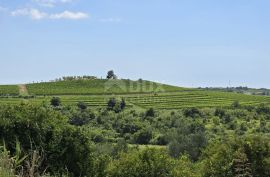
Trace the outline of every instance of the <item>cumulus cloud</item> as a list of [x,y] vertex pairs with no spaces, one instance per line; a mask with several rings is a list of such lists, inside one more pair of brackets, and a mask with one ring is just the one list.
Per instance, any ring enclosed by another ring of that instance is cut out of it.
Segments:
[[75,0],[33,0],[34,2],[41,6],[48,7],[53,7],[57,4],[63,3],[61,4],[70,3],[74,1]]
[[49,19],[65,19],[76,20],[88,18],[89,16],[88,14],[81,12],[77,12],[65,11],[61,13],[50,14],[43,12],[42,12],[37,9],[18,9],[12,12],[11,13],[12,16],[27,16],[34,20]]
[[16,10],[11,12],[11,15],[14,16],[28,16],[33,19],[36,20],[40,20],[45,18],[49,15],[43,12],[38,11],[40,10],[34,9],[18,9]]

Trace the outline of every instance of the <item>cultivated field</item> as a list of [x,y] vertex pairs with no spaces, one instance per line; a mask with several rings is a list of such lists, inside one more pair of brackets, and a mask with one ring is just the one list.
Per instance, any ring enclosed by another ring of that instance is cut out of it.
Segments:
[[[30,84],[25,86],[24,94],[19,95],[19,91],[22,86],[20,85],[0,86],[0,92],[2,96],[0,99],[0,103],[16,104],[23,102],[29,102],[39,104],[43,102],[49,102],[52,96],[58,96],[61,98],[63,105],[74,105],[81,101],[85,102],[88,105],[94,107],[101,107],[106,106],[108,100],[113,97],[122,98],[126,100],[128,107],[137,106],[135,107],[148,108],[153,107],[157,109],[174,109],[190,107],[225,107],[230,106],[234,101],[239,101],[241,105],[257,105],[263,103],[270,104],[270,97],[266,96],[255,96],[233,93],[218,91],[211,91],[196,89],[191,89],[165,85],[148,81],[113,80],[103,80],[100,79],[96,80],[85,80],[65,81]],[[12,97],[6,95],[13,95]],[[29,94],[28,97],[25,93]]]

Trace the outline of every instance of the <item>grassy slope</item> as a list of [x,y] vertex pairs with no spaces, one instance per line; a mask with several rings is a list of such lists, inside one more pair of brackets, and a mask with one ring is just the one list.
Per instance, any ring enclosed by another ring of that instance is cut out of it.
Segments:
[[183,88],[155,83],[154,82],[146,81],[138,82],[140,81],[120,80],[106,80],[98,79],[96,80],[84,80],[68,81],[52,82],[32,84],[28,84],[27,87],[29,94],[34,95],[89,95],[112,94],[121,94],[144,93],[159,92],[166,91],[166,92],[173,91],[178,91],[183,90]]
[[[96,107],[101,106],[101,107],[106,106],[106,103],[111,96],[125,98],[127,102],[128,106],[132,106],[144,108],[148,108],[153,107],[157,109],[174,109],[190,107],[205,107],[230,106],[234,101],[238,101],[243,105],[255,105],[263,103],[270,104],[270,97],[262,96],[255,96],[240,94],[218,91],[211,91],[195,89],[189,89],[161,84],[145,81],[116,80],[112,81],[102,80],[79,80],[77,81],[66,81],[31,84],[26,85],[28,93],[31,95],[37,95],[37,97],[33,99],[9,98],[1,98],[0,103],[7,103],[14,104],[22,101],[27,102],[37,103],[39,104],[44,101],[48,103],[50,101],[51,97],[56,95],[61,97],[63,104],[70,105],[74,105],[81,101],[83,101],[90,106]],[[18,86],[10,86],[10,88],[0,86],[6,91],[18,92]]]
[[7,95],[18,95],[19,93],[19,87],[16,85],[0,85],[0,95],[4,96]]

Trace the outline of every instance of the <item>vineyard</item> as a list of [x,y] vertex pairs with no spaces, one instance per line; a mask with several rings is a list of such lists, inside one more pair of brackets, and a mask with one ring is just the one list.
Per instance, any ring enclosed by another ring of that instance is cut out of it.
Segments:
[[[211,91],[196,89],[190,89],[166,85],[147,81],[114,80],[108,82],[108,80],[77,80],[75,81],[65,81],[30,84],[26,85],[30,97],[25,96],[19,96],[19,90],[18,86],[0,86],[0,92],[2,96],[0,99],[0,104],[15,104],[23,102],[27,103],[28,102],[36,104],[49,103],[52,97],[56,96],[60,97],[63,104],[66,105],[75,105],[79,102],[83,102],[92,107],[105,107],[109,99],[113,97],[121,98],[125,99],[128,107],[152,108],[161,109],[174,109],[190,107],[226,107],[232,105],[233,102],[238,101],[242,105],[257,105],[263,103],[270,104],[270,97],[266,96],[256,96],[241,94],[218,91]],[[5,95],[18,95],[16,96],[9,97]]]
[[16,95],[20,94],[19,93],[19,89],[18,86],[14,85],[1,85],[0,88],[0,96]]
[[120,94],[141,93],[145,93],[160,92],[167,91],[165,92],[184,90],[183,88],[161,84],[153,82],[140,80],[142,81],[120,80],[114,80],[96,79],[94,80],[76,80],[68,81],[50,82],[44,83],[28,84],[27,87],[29,94],[34,95],[89,95],[112,94]]

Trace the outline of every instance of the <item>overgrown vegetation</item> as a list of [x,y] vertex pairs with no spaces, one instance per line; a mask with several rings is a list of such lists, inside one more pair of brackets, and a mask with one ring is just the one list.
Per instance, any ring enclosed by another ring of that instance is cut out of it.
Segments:
[[83,176],[107,176],[118,177],[135,176],[146,177],[150,176],[201,177],[213,176],[218,177],[253,176],[258,177],[266,177],[270,175],[270,141],[269,137],[270,131],[270,109],[267,105],[251,106],[244,106],[240,104],[234,104],[226,108],[189,108],[171,111],[151,109],[143,110],[124,108],[120,111],[105,108],[91,108],[81,102],[76,106],[69,106],[49,104],[35,105],[24,103],[16,105],[1,105],[0,110],[0,134],[1,138],[0,165],[0,176],[68,176],[72,177]]
[[113,71],[109,71],[106,79],[98,79],[92,76],[75,77],[64,77],[53,82],[30,84],[26,85],[27,95],[19,95],[18,86],[0,86],[0,177],[34,177],[38,176],[43,177],[128,177],[247,177],[270,177],[270,97],[264,96],[255,96],[217,91],[196,89],[187,89],[141,80],[136,81],[124,80],[119,80]]

